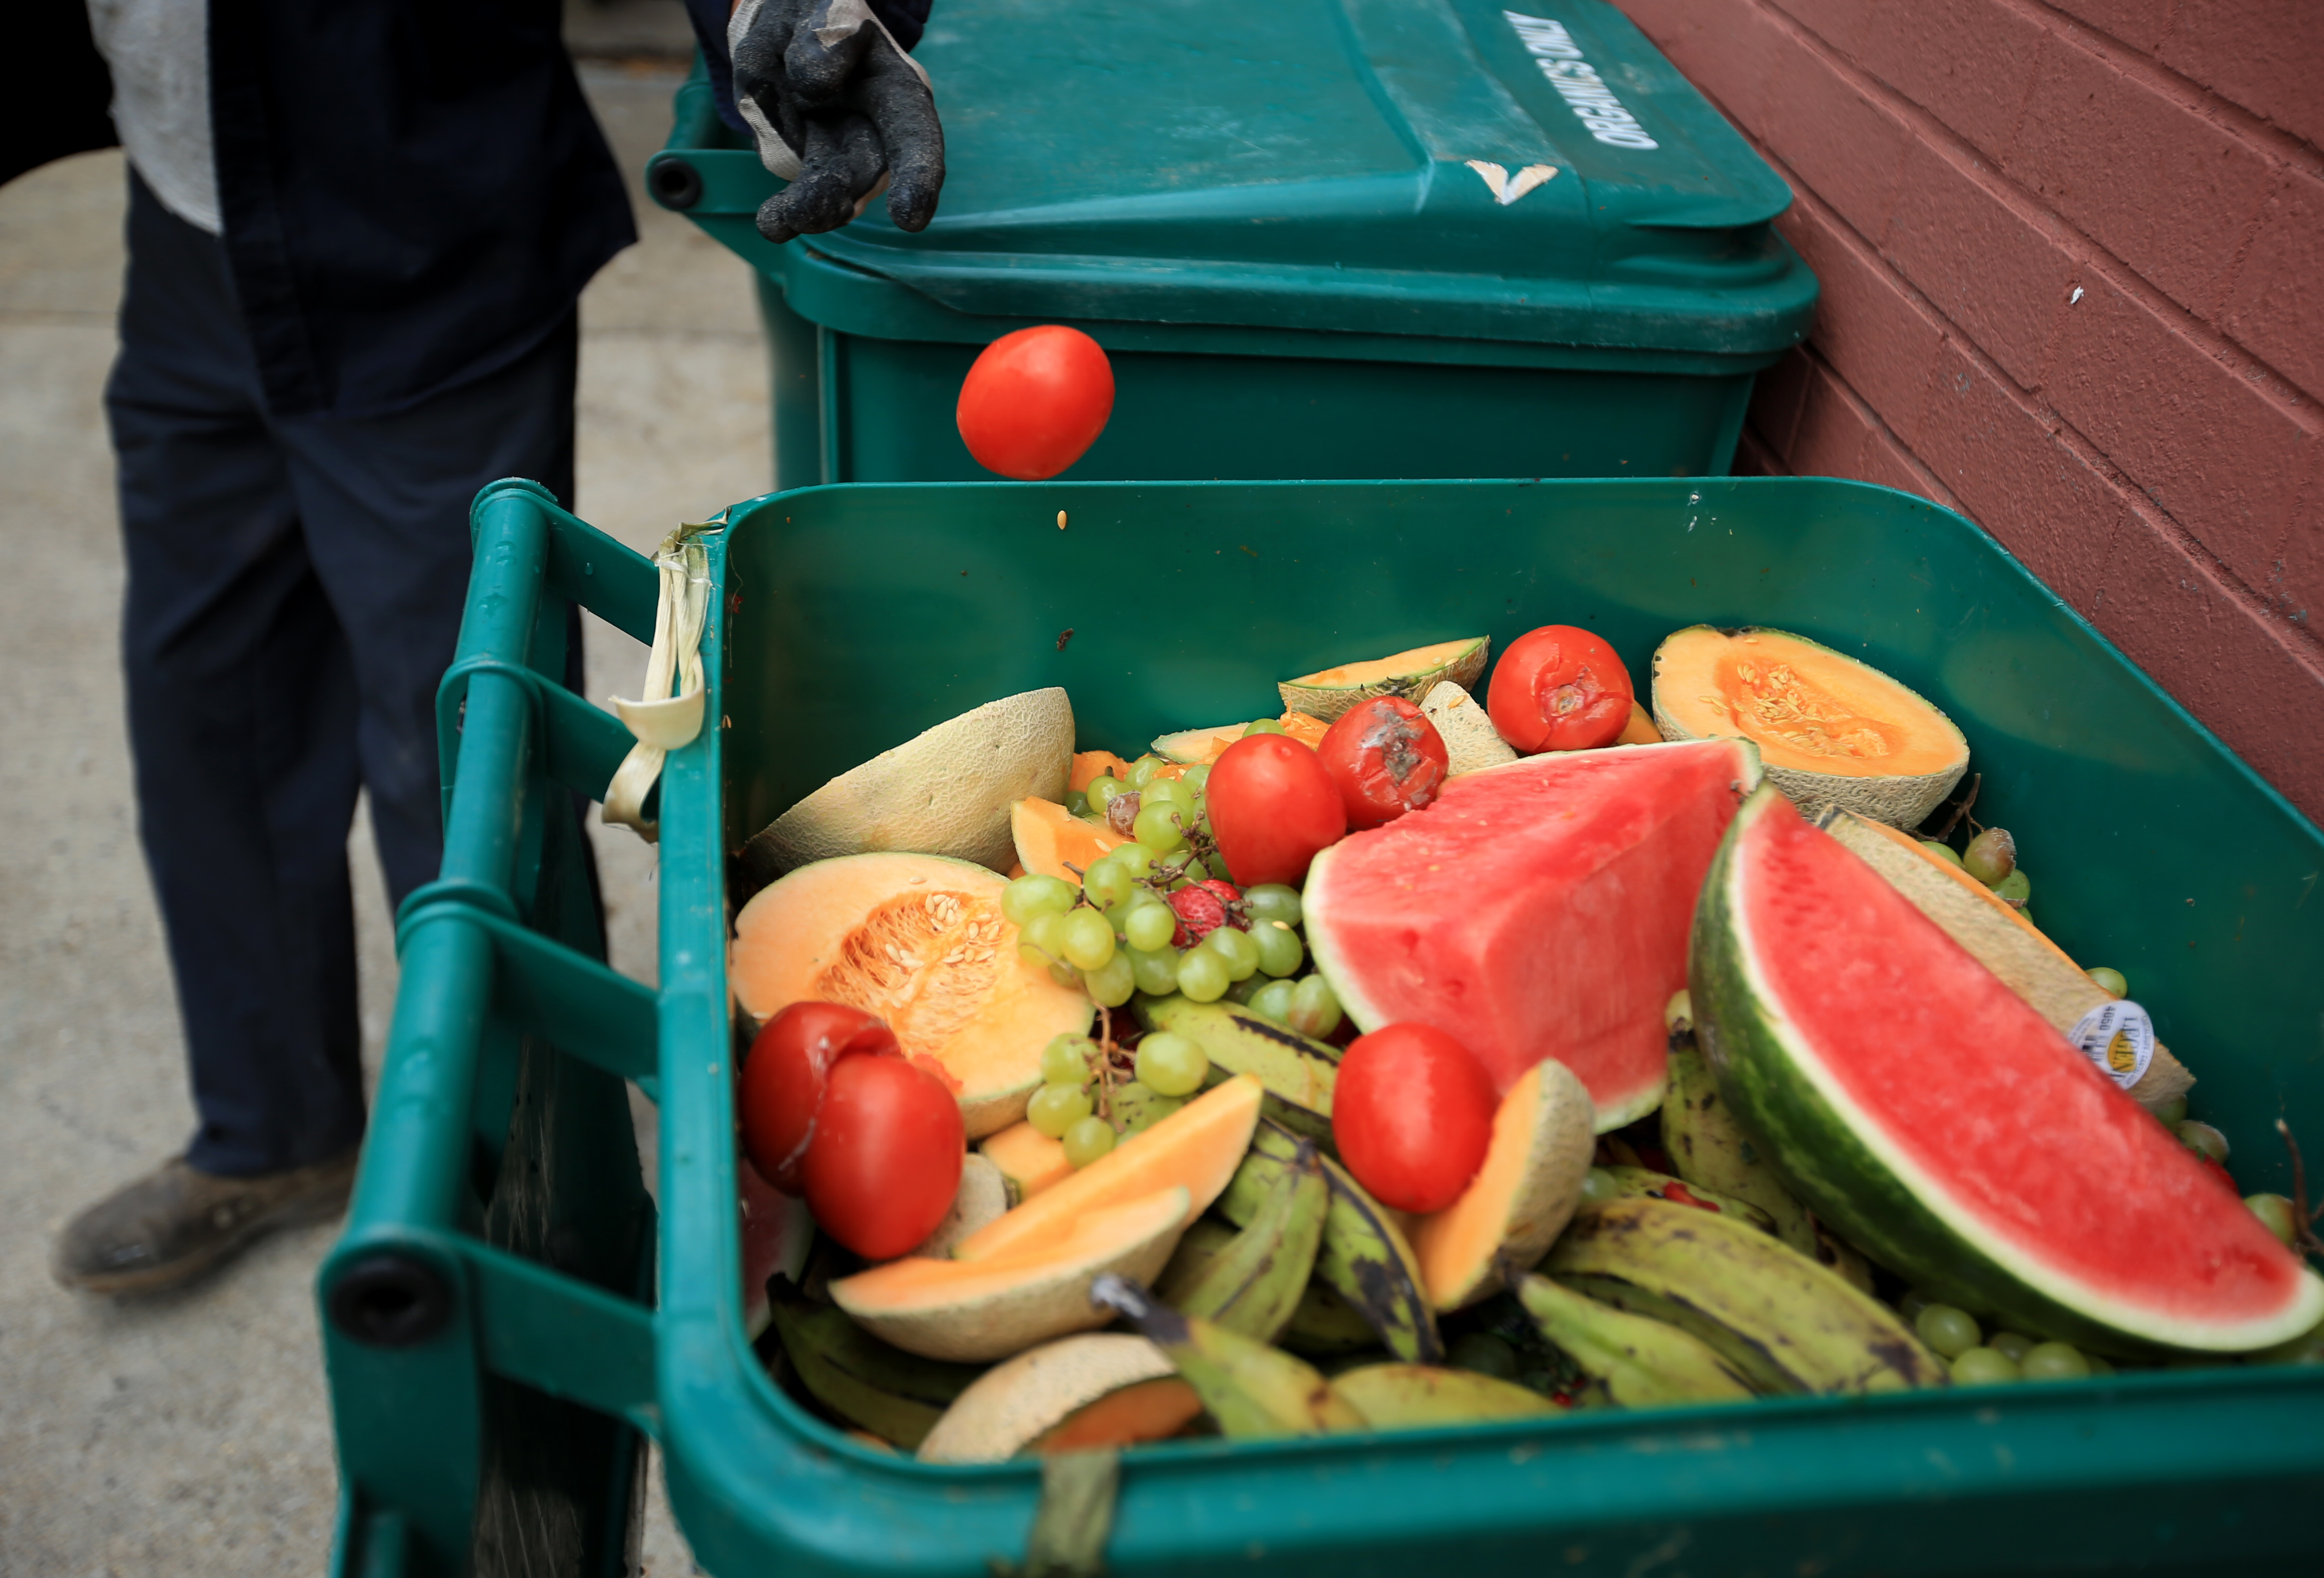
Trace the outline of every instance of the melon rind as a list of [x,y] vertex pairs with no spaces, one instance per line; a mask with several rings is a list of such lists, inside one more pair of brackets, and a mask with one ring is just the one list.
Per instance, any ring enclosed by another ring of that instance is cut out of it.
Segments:
[[[1313,674],[1278,683],[1278,691],[1286,711],[1332,722],[1361,701],[1387,694],[1412,699],[1425,696],[1439,683],[1451,683],[1469,691],[1483,674],[1489,653],[1489,638],[1479,637],[1452,653],[1407,673],[1384,675],[1378,679],[1351,685],[1313,686],[1303,683]],[[1332,667],[1358,666],[1361,660]],[[1434,644],[1442,647],[1454,645],[1449,642]]]
[[1553,1058],[1534,1065],[1500,1101],[1485,1161],[1463,1195],[1448,1208],[1412,1220],[1406,1235],[1420,1263],[1429,1300],[1440,1313],[1462,1308],[1501,1289],[1508,1268],[1529,1269],[1542,1259],[1576,1211],[1594,1151],[1594,1109],[1587,1091],[1571,1070]]
[[[1941,770],[1922,775],[1875,775],[1824,774],[1763,760],[1764,775],[1810,818],[1834,805],[1899,828],[1916,828],[1950,794],[1966,772],[1969,749],[1965,738],[1946,714],[1888,674],[1858,659],[1791,632],[1769,630],[1766,634],[1784,638],[1876,674],[1919,703],[1960,744],[1958,757]],[[1663,647],[1658,647],[1653,664],[1651,692],[1653,721],[1665,741],[1701,739],[1675,718],[1665,704]]]
[[2324,1321],[2324,1280],[2304,1271],[2296,1298],[2264,1318],[2203,1326],[2135,1307],[2054,1273],[2016,1245],[1981,1238],[1969,1215],[1950,1204],[1941,1182],[1905,1154],[1878,1146],[1874,1124],[1815,1061],[1803,1030],[1781,1008],[1754,959],[1751,931],[1743,902],[1744,842],[1767,815],[1786,812],[1771,784],[1750,796],[1732,823],[1703,886],[1691,943],[1690,990],[1697,1037],[1717,1076],[1720,1093],[1798,1196],[1868,1255],[1940,1300],[1982,1315],[1997,1312],[2037,1333],[2122,1357],[2174,1352],[2238,1353],[2287,1340]]
[[1517,760],[1517,753],[1502,739],[1485,710],[1466,689],[1449,681],[1441,681],[1425,693],[1419,704],[1422,711],[1438,732],[1447,749],[1447,777]]
[[950,856],[1005,872],[1016,859],[1009,819],[1011,803],[1029,796],[1063,803],[1073,757],[1074,720],[1066,691],[1052,687],[998,699],[943,722],[830,780],[747,841],[741,858],[752,873],[766,881],[815,860],[875,850]]
[[1028,1350],[986,1372],[961,1393],[921,1443],[917,1455],[925,1462],[960,1463],[1001,1462],[1018,1454],[1078,1410],[1127,1387],[1177,1373],[1164,1352],[1144,1337],[1128,1334],[1093,1333],[1063,1338]]

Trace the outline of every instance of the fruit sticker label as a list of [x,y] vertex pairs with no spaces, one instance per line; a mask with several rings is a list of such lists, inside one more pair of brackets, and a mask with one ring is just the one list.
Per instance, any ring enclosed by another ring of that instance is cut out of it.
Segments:
[[2068,1037],[2101,1071],[2127,1091],[2148,1071],[2155,1044],[2151,1018],[2135,1001],[2125,999],[2107,1003],[2081,1016]]

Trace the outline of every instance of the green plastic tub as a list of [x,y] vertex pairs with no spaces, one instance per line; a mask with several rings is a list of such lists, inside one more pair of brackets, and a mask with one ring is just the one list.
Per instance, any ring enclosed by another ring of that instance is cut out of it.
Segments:
[[[1578,622],[1607,636],[1638,673],[1663,634],[1692,621],[1772,623],[1862,656],[1939,702],[1969,735],[1985,814],[2020,836],[2047,931],[2077,957],[2120,968],[2198,1078],[2193,1110],[2231,1136],[2243,1188],[2289,1189],[2272,1122],[2324,1136],[2324,837],[1970,522],[1910,495],[1844,481],[1767,479],[1686,482],[851,485],[772,496],[733,508],[711,553],[719,588],[705,647],[716,728],[670,757],[660,794],[660,992],[647,992],[595,962],[593,906],[574,872],[568,789],[599,794],[628,740],[609,718],[551,683],[567,599],[647,636],[655,584],[645,562],[517,483],[479,499],[477,575],[445,716],[458,720],[446,872],[401,916],[402,986],[349,1230],[319,1278],[345,1484],[339,1573],[505,1571],[513,1531],[562,1530],[556,1572],[609,1572],[619,1558],[641,1430],[661,1443],[672,1504],[705,1568],[716,1575],[977,1574],[1023,1554],[1039,1480],[1033,1465],[937,1469],[862,1446],[798,1407],[767,1380],[747,1341],[740,1305],[731,1019],[724,972],[729,857],[748,834],[832,775],[985,700],[1043,684],[1069,688],[1083,744],[1129,751],[1167,727],[1273,711],[1276,677],[1483,628],[1499,645],[1541,622]],[[1109,1564],[1118,1575],[1246,1570],[1344,1578],[1499,1567],[1608,1578],[2324,1572],[2324,1369],[2206,1368],[2037,1387],[1566,1417],[1416,1434],[1242,1445],[1188,1441],[1129,1454]],[[617,1102],[624,1076],[661,1101],[659,1271],[652,1298],[637,1286],[652,1225]]]
[[648,188],[757,268],[772,362],[778,484],[985,480],[953,425],[959,382],[984,344],[1036,321],[1073,323],[1112,354],[1118,397],[1111,427],[1069,475],[1088,479],[1718,475],[1729,470],[1754,374],[1806,335],[1817,285],[1769,224],[1791,202],[1788,188],[1622,15],[1600,0],[1567,0],[1536,15],[1472,0],[941,0],[918,56],[932,75],[946,133],[948,178],[936,221],[917,237],[899,232],[878,203],[845,229],[775,247],[757,234],[752,215],[780,184],[717,118],[700,77],[678,94],[670,144],[648,167]]

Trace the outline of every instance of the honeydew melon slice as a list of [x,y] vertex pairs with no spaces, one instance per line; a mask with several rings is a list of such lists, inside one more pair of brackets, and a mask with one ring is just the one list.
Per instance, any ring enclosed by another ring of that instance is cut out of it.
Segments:
[[1005,871],[1015,858],[1008,822],[1010,804],[1029,795],[1061,802],[1066,792],[1074,744],[1073,715],[1065,690],[1053,687],[1001,698],[945,721],[826,783],[748,840],[741,856],[746,868],[764,881],[816,860],[873,851],[898,851],[953,857]]
[[1862,860],[1804,820],[1771,785],[1755,793],[1738,816],[1704,884],[1693,933],[1690,992],[1696,1029],[1727,1102],[1803,1201],[1869,1255],[1945,1302],[1999,1315],[2007,1325],[2117,1355],[2174,1350],[2219,1353],[2257,1350],[2295,1336],[2324,1318],[2324,1283],[2279,1242],[2221,1179],[2087,1061],[2054,1028]]
[[897,1347],[930,1358],[970,1362],[1002,1359],[1055,1337],[1105,1325],[1114,1317],[1111,1308],[1092,1306],[1089,1291],[1096,1278],[1108,1272],[1148,1282],[1167,1262],[1190,1216],[1188,1191],[1176,1187],[1091,1210],[1044,1245],[1026,1245],[1018,1253],[973,1261],[912,1257],[895,1261],[830,1283],[832,1301],[864,1328]]
[[1265,1087],[1250,1076],[1239,1076],[1208,1091],[1146,1130],[1126,1139],[1097,1161],[1054,1184],[954,1247],[954,1256],[964,1261],[996,1260],[1050,1242],[1096,1209],[1173,1187],[1186,1189],[1191,1204],[1188,1223],[1219,1197],[1242,1161],[1259,1115]]
[[1063,1338],[1026,1351],[988,1372],[963,1391],[918,1446],[922,1461],[957,1463],[1001,1462],[1028,1450],[1055,1451],[1131,1444],[1173,1436],[1201,1413],[1201,1403],[1160,1349],[1140,1335],[1099,1332]]
[[[1910,835],[1836,806],[1818,819],[1819,824],[1869,865],[1951,938],[2062,1032],[2070,1032],[2085,1014],[2114,998],[2023,913],[1954,863],[1934,854]],[[2194,1076],[2157,1040],[2148,1069],[2128,1092],[2140,1105],[2157,1111],[2192,1088]]]
[[1673,633],[1654,655],[1652,690],[1654,720],[1665,739],[1748,738],[1759,748],[1766,777],[1810,814],[1837,804],[1892,826],[1914,827],[1950,792],[1967,768],[1969,744],[1950,719],[1913,691],[1875,668],[1801,637],[1772,629],[1695,626]]
[[1424,697],[1439,683],[1449,682],[1470,690],[1483,674],[1490,646],[1487,637],[1475,637],[1441,642],[1372,660],[1344,664],[1278,683],[1278,691],[1287,711],[1332,721],[1360,702],[1379,695]]
[[1601,1133],[1637,1119],[1660,1105],[1667,1067],[1664,1005],[1686,981],[1687,937],[1701,882],[1740,800],[1759,780],[1755,749],[1745,740],[1609,748],[1535,757],[1448,779],[1436,802],[1376,829],[1351,835],[1314,858],[1303,894],[1305,926],[1315,961],[1350,1016],[1366,1032],[1401,1021],[1426,1023],[1452,1036],[1479,1058],[1503,1093],[1533,1064],[1553,1057],[1568,1066],[1589,1091]]
[[975,1140],[1017,1123],[1039,1084],[1040,1050],[1056,1034],[1086,1032],[1095,1010],[1084,992],[1063,986],[1018,956],[1017,929],[1000,910],[1005,878],[980,865],[936,857],[881,852],[806,865],[757,893],[738,914],[730,955],[730,986],[743,1011],[762,1023],[795,1001],[821,1000],[849,1004],[881,1016],[896,1034],[905,1054],[937,1065],[955,1090],[968,1139]]
[[1528,1271],[1547,1252],[1577,1207],[1594,1151],[1593,1111],[1588,1092],[1566,1066],[1554,1060],[1535,1064],[1499,1101],[1484,1163],[1461,1197],[1443,1211],[1411,1219],[1407,1231],[1431,1305],[1441,1312],[1457,1310],[1500,1289],[1508,1271]]

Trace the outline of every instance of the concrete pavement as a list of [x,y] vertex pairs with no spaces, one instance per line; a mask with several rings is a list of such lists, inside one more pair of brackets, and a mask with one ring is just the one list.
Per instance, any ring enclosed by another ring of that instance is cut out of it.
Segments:
[[[11,567],[0,589],[0,801],[14,810],[0,842],[0,1577],[313,1574],[324,1567],[337,1488],[310,1283],[333,1228],[278,1234],[221,1273],[177,1294],[125,1302],[79,1298],[57,1289],[45,1271],[49,1234],[74,1209],[180,1148],[191,1129],[171,988],[134,828],[116,653],[121,567],[99,396],[111,357],[121,266],[122,164],[116,152],[65,160],[0,188],[0,555]],[[766,372],[746,268],[636,191],[636,172],[666,128],[675,67],[646,61],[585,69],[589,93],[631,179],[643,241],[612,264],[583,299],[579,511],[636,546],[770,484]],[[651,854],[624,831],[598,830],[618,967],[650,980],[653,966]],[[367,837],[359,826],[351,850],[357,877],[365,1042],[375,1061],[395,981],[388,918]],[[643,648],[599,625],[590,634],[591,694],[633,688]],[[646,1570],[661,1578],[692,1570],[655,1486]]]

